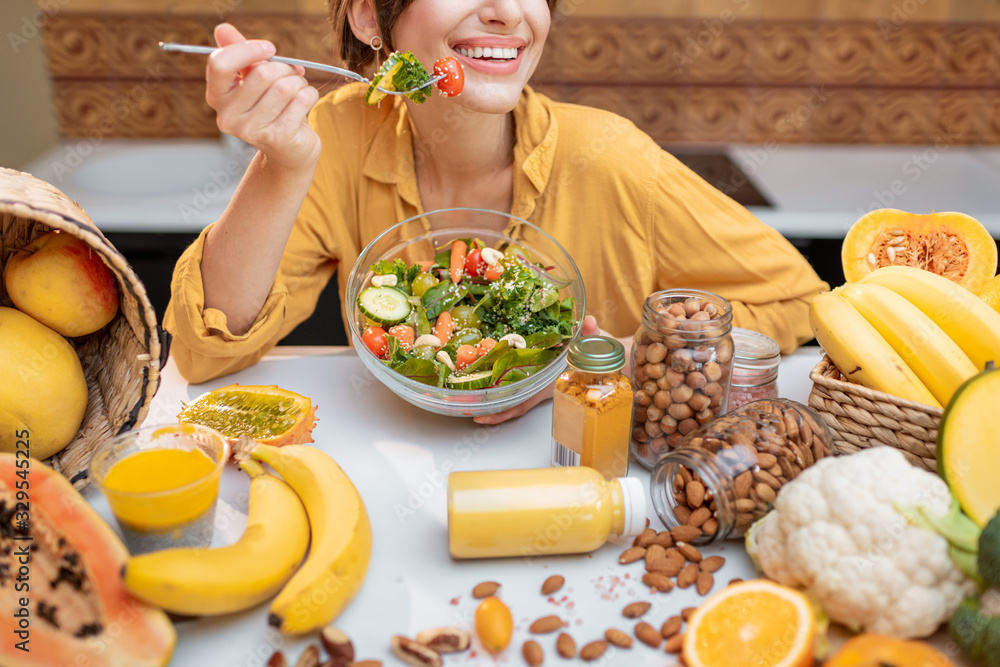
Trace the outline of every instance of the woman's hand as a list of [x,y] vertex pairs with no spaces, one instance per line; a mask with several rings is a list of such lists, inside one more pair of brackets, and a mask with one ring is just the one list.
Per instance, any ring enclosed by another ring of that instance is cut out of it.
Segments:
[[222,23],[215,28],[215,40],[220,47],[209,56],[206,72],[206,101],[217,113],[217,125],[222,132],[239,138],[258,149],[269,163],[292,170],[314,169],[320,153],[320,140],[307,121],[307,114],[319,97],[318,91],[307,83],[302,67],[267,61],[275,54],[274,44],[263,40],[247,40],[233,25]]
[[[524,402],[499,413],[475,417],[474,421],[480,424],[497,424],[521,416],[538,404],[545,400],[552,398],[554,394],[555,383],[552,383]],[[580,336],[608,335],[599,328],[594,317],[588,315],[583,319]]]

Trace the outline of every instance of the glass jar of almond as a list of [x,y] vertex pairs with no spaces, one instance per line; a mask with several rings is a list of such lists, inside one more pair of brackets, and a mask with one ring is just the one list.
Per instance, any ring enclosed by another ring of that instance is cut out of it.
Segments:
[[668,530],[683,524],[698,528],[702,534],[691,542],[697,545],[729,538],[742,538],[751,524],[770,511],[782,486],[820,459],[831,455],[832,432],[811,408],[794,401],[779,398],[754,401],[722,416],[690,433],[681,440],[678,448],[665,454],[658,460],[650,481],[654,509]]
[[634,337],[632,350],[633,410],[630,448],[634,459],[650,470],[661,455],[677,446],[683,437],[726,411],[734,348],[732,336],[732,307],[726,299],[710,292],[684,289],[673,289],[653,293],[644,301],[642,322]]

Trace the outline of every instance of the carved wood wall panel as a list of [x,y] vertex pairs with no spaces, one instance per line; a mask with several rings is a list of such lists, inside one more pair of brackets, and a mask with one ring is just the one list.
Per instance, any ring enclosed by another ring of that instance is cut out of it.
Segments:
[[[909,143],[1000,144],[1000,24],[916,23],[880,25],[874,21],[749,20],[582,17],[562,21],[550,35],[546,55],[532,79],[533,86],[557,99],[604,108],[627,117],[661,143],[767,142],[786,143]],[[217,133],[212,110],[204,103],[204,56],[161,53],[155,45],[160,40],[208,44],[219,16],[62,12],[53,16],[46,26],[46,43],[63,135],[79,137],[98,130],[104,136],[211,136]],[[228,18],[249,35],[274,40],[281,54],[336,63],[325,14],[280,14],[235,14]],[[310,80],[325,92],[342,81],[310,71]]]

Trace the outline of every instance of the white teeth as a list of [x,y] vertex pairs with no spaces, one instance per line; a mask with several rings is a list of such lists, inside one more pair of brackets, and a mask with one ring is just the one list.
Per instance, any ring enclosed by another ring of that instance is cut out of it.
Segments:
[[518,52],[518,48],[486,47],[476,47],[472,48],[456,47],[456,51],[465,57],[478,58],[507,59],[513,59],[517,57]]

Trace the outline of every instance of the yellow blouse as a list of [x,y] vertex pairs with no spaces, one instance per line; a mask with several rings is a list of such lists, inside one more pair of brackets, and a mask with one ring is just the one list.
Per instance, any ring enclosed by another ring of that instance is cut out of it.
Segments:
[[[584,279],[588,310],[605,330],[619,337],[632,335],[640,323],[643,300],[654,291],[670,288],[700,288],[726,297],[733,305],[735,326],[757,330],[776,339],[785,353],[812,338],[808,322],[808,303],[813,296],[828,289],[800,253],[777,232],[692,172],[627,120],[599,109],[555,102],[528,87],[514,110],[515,134],[512,214],[530,221],[556,238],[573,258]],[[364,84],[350,84],[327,95],[313,108],[309,119],[322,141],[322,157],[288,242],[273,287],[251,329],[241,336],[230,333],[223,312],[205,307],[200,265],[205,232],[185,251],[174,270],[171,299],[162,324],[174,337],[171,352],[179,370],[190,382],[200,382],[253,365],[296,326],[312,314],[320,294],[337,268],[341,297],[350,271],[361,251],[377,235],[396,222],[422,212],[416,181],[411,133],[405,105],[399,97],[376,108],[363,103]]]

